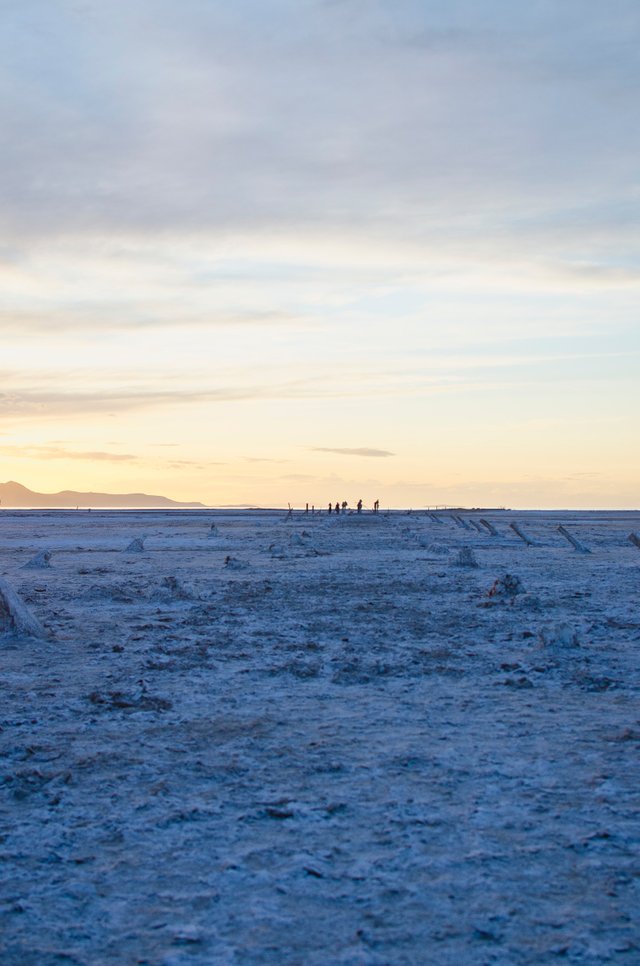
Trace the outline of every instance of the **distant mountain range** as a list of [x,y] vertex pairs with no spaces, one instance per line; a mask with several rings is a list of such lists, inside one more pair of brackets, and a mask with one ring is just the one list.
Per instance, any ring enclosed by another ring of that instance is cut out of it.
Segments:
[[67,490],[56,493],[43,493],[35,492],[16,482],[10,481],[6,483],[0,483],[0,507],[5,508],[112,508],[203,508],[204,504],[196,502],[178,502],[165,497],[140,493],[112,494],[93,492],[80,492]]

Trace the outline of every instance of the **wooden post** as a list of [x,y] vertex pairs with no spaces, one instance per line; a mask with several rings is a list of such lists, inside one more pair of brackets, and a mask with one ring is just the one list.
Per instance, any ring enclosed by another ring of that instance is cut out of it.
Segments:
[[47,638],[47,632],[36,618],[28,609],[22,600],[5,579],[0,578],[0,612],[4,611],[15,631],[19,634],[39,638]]
[[574,548],[574,549],[580,553],[587,554],[592,552],[582,544],[575,538],[574,538],[564,526],[560,525],[557,529],[561,534]]
[[513,522],[508,525],[526,545],[527,547],[536,546],[535,542],[528,537],[520,528],[516,522]]
[[490,522],[485,519],[480,519],[480,523],[488,530],[491,536],[496,536],[499,534],[495,528]]

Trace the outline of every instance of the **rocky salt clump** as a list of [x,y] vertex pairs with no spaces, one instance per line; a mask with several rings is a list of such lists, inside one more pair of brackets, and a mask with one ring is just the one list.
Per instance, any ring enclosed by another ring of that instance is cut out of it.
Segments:
[[51,552],[44,550],[35,555],[28,563],[24,565],[23,569],[48,569],[51,565]]
[[189,600],[193,599],[193,593],[178,580],[174,575],[170,575],[163,578],[158,595],[161,598],[166,598],[178,600]]
[[561,648],[576,648],[580,646],[579,634],[577,628],[567,623],[563,622],[543,627],[539,632],[539,639],[540,645],[544,647]]
[[128,545],[125,549],[125,552],[129,552],[138,553],[143,552],[144,548],[144,543],[143,538],[134,538]]
[[241,570],[246,568],[246,563],[230,555],[226,555],[224,562],[224,567],[229,570]]
[[454,564],[459,567],[470,568],[477,568],[479,565],[476,557],[471,548],[467,547],[462,547],[455,558]]
[[524,589],[520,578],[515,575],[506,573],[500,578],[496,579],[494,583],[488,592],[487,596],[491,598],[508,599],[513,600],[516,595],[523,593]]

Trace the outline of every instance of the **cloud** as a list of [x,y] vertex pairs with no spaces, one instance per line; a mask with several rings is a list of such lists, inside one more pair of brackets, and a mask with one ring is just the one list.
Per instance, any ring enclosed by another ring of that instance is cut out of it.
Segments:
[[457,4],[300,4],[290,0],[248,0],[238,5],[204,4],[196,0],[138,0],[131,4],[52,4],[36,0],[6,9],[2,37],[3,84],[0,119],[6,143],[0,208],[13,238],[58,238],[64,234],[92,235],[96,241],[134,231],[156,237],[164,231],[213,233],[318,230],[358,229],[364,237],[477,241],[490,235],[506,249],[520,222],[554,214],[554,226],[573,230],[573,242],[581,244],[574,211],[589,199],[616,220],[625,217],[620,204],[635,184],[640,134],[635,123],[638,70],[635,56],[640,16],[636,0],[619,0],[611,10],[595,0],[567,0],[562,4],[507,4],[502,0],[462,0]]
[[[392,399],[495,393],[553,382],[561,377],[564,382],[583,383],[595,377],[622,380],[633,377],[627,370],[639,352],[631,344],[626,351],[611,351],[608,337],[594,337],[588,351],[575,351],[575,338],[559,337],[558,351],[541,351],[536,339],[519,343],[509,334],[502,345],[488,341],[482,345],[472,344],[455,352],[422,346],[409,354],[398,354],[398,363],[383,368],[380,359],[356,360],[340,363],[318,360],[308,369],[300,363],[301,377],[289,378],[291,366],[272,362],[261,367],[262,383],[253,382],[258,365],[248,363],[221,373],[218,385],[211,385],[205,368],[185,370],[101,370],[63,371],[63,375],[49,369],[13,371],[0,369],[0,418],[52,420],[62,416],[82,419],[89,414],[111,414],[176,407],[242,402],[387,398]],[[392,452],[375,448],[315,447],[315,451],[364,456],[393,456]]]
[[263,458],[259,457],[244,457],[244,461],[252,463],[262,463],[281,464],[290,462],[290,460],[286,459]]
[[311,451],[318,452],[323,452],[362,457],[388,457],[396,455],[389,451],[372,448],[342,448],[320,447],[313,447]]
[[185,459],[162,461],[149,460],[143,457],[131,454],[105,451],[89,451],[75,450],[64,447],[52,445],[40,445],[10,446],[0,445],[0,455],[10,458],[20,458],[40,461],[59,460],[65,461],[74,460],[89,462],[142,463],[174,469],[194,468],[203,469],[213,466],[221,466],[227,464],[220,461],[209,461]]
[[18,457],[39,460],[70,460],[124,462],[137,462],[139,458],[132,454],[114,453],[103,451],[83,451],[71,450],[56,446],[28,446],[0,446],[0,453],[10,457]]
[[[95,281],[96,294],[79,305],[71,299],[65,304],[62,298],[55,307],[49,306],[35,310],[29,306],[35,297],[27,290],[18,295],[18,301],[25,302],[12,309],[0,309],[0,328],[6,333],[81,332],[90,330],[130,330],[136,328],[147,330],[177,325],[213,329],[219,328],[297,326],[308,324],[310,320],[286,312],[246,311],[230,312],[200,305],[213,286],[200,285],[200,298],[196,287],[191,294],[189,306],[185,307],[183,294],[178,287],[168,292],[168,297],[161,302],[154,296],[141,300],[128,279],[122,279],[115,270],[111,280],[125,289],[130,288],[129,300],[100,291],[105,278]],[[91,285],[91,266],[84,283]],[[78,252],[77,263],[82,265],[83,255]]]
[[143,390],[131,391],[112,389],[101,391],[57,391],[43,392],[26,390],[0,394],[0,416],[54,418],[62,415],[81,416],[88,413],[103,413],[122,412],[167,406],[183,405],[193,403],[224,402],[271,398],[294,398],[306,395],[304,388],[295,385],[288,387],[270,387],[250,386],[195,390]]

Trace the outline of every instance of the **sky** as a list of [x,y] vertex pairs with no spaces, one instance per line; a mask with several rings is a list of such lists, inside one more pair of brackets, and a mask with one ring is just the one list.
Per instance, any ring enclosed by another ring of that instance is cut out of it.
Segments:
[[301,505],[380,500],[381,506],[640,507],[639,389],[640,323],[640,3],[625,0],[308,0],[0,0],[0,482],[12,479],[41,492],[70,489],[153,493],[210,504]]

